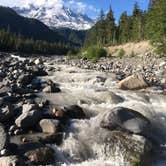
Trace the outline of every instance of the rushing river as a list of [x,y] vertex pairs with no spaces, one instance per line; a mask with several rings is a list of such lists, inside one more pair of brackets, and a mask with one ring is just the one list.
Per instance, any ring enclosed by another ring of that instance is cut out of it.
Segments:
[[[59,84],[60,88],[63,92],[59,93],[49,94],[45,95],[41,94],[42,97],[50,100],[52,104],[60,107],[75,104],[81,106],[85,111],[88,118],[83,120],[71,120],[69,125],[66,127],[66,131],[63,137],[63,144],[60,146],[51,146],[55,149],[56,155],[56,159],[60,166],[93,166],[91,165],[100,166],[128,166],[118,148],[116,150],[115,157],[108,157],[105,153],[105,146],[101,140],[107,135],[99,126],[102,117],[105,112],[117,106],[123,106],[138,111],[150,120],[152,125],[152,133],[151,137],[161,145],[155,151],[151,165],[152,166],[166,166],[166,96],[157,94],[148,93],[137,91],[126,91],[118,89],[117,86],[115,75],[111,73],[102,72],[91,70],[87,70],[51,62],[53,64],[45,63],[47,68],[51,67],[55,69],[55,71],[49,72],[49,76],[40,78],[44,81],[50,79]],[[125,100],[122,102],[117,102],[113,94],[118,95]],[[19,58],[19,60],[25,60],[25,58]]]
[[[66,65],[51,65],[56,68],[56,71],[49,74],[50,75],[41,79],[49,79],[53,80],[60,85],[61,90],[62,88],[62,93],[49,94],[44,97],[50,100],[54,104],[58,106],[63,106],[67,105],[76,104],[80,105],[86,112],[88,119],[84,120],[72,120],[70,125],[66,129],[67,131],[64,135],[64,139],[63,144],[59,147],[54,146],[56,153],[57,159],[61,165],[80,166],[128,166],[129,164],[124,162],[123,156],[119,152],[117,148],[117,155],[113,158],[109,158],[105,155],[104,146],[100,143],[101,135],[104,135],[98,126],[101,118],[104,112],[116,106],[122,106],[130,108],[135,110],[141,113],[150,119],[153,126],[152,132],[154,137],[161,145],[161,149],[156,149],[156,153],[152,162],[152,166],[161,166],[166,165],[166,163],[163,158],[164,152],[164,148],[166,144],[166,96],[162,95],[154,94],[147,94],[142,92],[134,91],[127,91],[119,90],[116,86],[116,81],[115,76],[111,73],[100,72],[91,70],[80,69],[75,67],[71,67]],[[112,92],[124,98],[124,102],[117,104],[112,98]]]

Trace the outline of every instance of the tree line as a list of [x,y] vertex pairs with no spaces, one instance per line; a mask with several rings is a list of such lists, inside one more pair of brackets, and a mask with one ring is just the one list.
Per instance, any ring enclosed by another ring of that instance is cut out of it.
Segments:
[[69,43],[55,42],[53,43],[41,40],[37,40],[29,39],[22,37],[19,33],[18,35],[14,33],[10,32],[9,27],[6,31],[6,29],[1,29],[0,32],[0,50],[3,51],[10,51],[26,53],[46,54],[55,54],[60,55],[65,54],[70,50],[76,50],[77,48],[72,47]]
[[123,43],[139,41],[144,40],[151,40],[153,44],[157,45],[159,51],[165,53],[166,53],[166,0],[150,0],[148,10],[144,11],[140,9],[138,3],[135,3],[134,6],[133,11],[131,16],[128,15],[126,11],[123,12],[120,17],[118,25],[116,25],[114,15],[111,7],[110,6],[109,12],[105,15],[103,11],[100,12],[100,15],[97,22],[89,32],[86,37],[84,46],[87,47],[91,45],[94,45],[103,46],[121,44]]

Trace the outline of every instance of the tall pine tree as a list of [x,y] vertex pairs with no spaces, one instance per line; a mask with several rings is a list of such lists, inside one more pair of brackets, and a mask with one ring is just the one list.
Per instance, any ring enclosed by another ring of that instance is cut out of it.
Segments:
[[125,12],[127,11],[123,12],[120,18],[119,25],[119,42],[121,43],[125,43],[131,40],[131,27],[132,29],[131,24],[131,17],[127,16],[127,12]]
[[111,6],[110,7],[110,8],[106,18],[106,43],[110,45],[115,43],[116,35],[116,30],[115,21],[113,13]]

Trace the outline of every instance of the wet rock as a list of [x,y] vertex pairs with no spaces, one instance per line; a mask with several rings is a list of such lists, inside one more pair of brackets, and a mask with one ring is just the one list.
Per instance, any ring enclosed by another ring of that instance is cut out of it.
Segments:
[[99,91],[95,92],[95,98],[99,100],[98,101],[104,102],[108,102],[113,104],[117,104],[123,102],[124,100],[122,97],[118,95],[113,92],[109,91],[103,91],[99,92],[101,91],[97,92]]
[[35,66],[32,70],[33,75],[36,76],[47,76],[49,74],[42,68],[36,67]]
[[11,89],[12,94],[13,93],[22,95],[23,94],[33,93],[34,91],[31,89],[27,88],[13,87]]
[[[57,144],[57,145],[61,144],[63,136],[63,134],[61,133],[49,134],[51,133],[29,133],[27,134],[17,135],[11,136],[10,141],[10,142],[19,146],[20,153],[22,153],[26,151],[27,149],[32,150],[28,148],[31,146],[27,144],[34,143],[36,146],[36,143],[49,144]],[[32,148],[34,148],[34,145],[32,145]],[[24,144],[27,143],[26,145]]]
[[36,65],[43,64],[43,62],[41,58],[37,58],[37,60],[36,58],[34,62]]
[[3,102],[6,103],[14,103],[18,101],[19,101],[20,97],[11,95],[12,96],[4,96],[3,98]]
[[148,87],[148,86],[144,79],[141,75],[136,75],[138,74],[134,75],[133,75],[126,78],[119,82],[118,85],[119,88],[125,90],[135,90],[142,89]]
[[44,165],[49,164],[54,164],[55,161],[54,150],[48,147],[40,147],[42,148],[37,148],[37,149],[26,152],[24,155],[27,157],[31,164],[40,164]]
[[34,127],[40,120],[42,117],[42,112],[39,110],[33,110],[29,111],[23,111],[23,112],[15,121],[16,125],[21,128],[26,129]]
[[23,85],[27,85],[31,83],[33,78],[34,78],[33,75],[29,74],[21,74],[18,78],[18,83],[22,84]]
[[0,157],[0,165],[3,166],[21,166],[25,165],[24,161],[17,156],[13,155],[14,156]]
[[65,114],[70,118],[73,119],[82,119],[86,118],[86,114],[84,112],[82,108],[76,105],[70,105],[72,106],[64,107]]
[[3,156],[9,156],[10,154],[9,150],[5,149],[4,149],[0,151],[0,155]]
[[57,118],[61,118],[61,119],[65,118],[65,112],[61,109],[53,111],[53,116],[54,114]]
[[59,88],[53,85],[50,85],[46,86],[43,90],[44,93],[57,93],[61,91]]
[[41,81],[40,79],[33,79],[31,83],[31,88],[34,89],[40,90],[42,88]]
[[0,88],[0,97],[6,96],[9,89],[8,87],[4,87]]
[[8,137],[3,125],[0,123],[0,150],[2,150],[7,146],[8,142]]
[[38,109],[38,106],[36,104],[32,104],[29,103],[25,104],[22,106],[23,110],[22,108],[23,113],[25,113],[35,109]]
[[59,120],[51,119],[42,119],[39,124],[41,128],[42,132],[47,133],[54,134],[58,132],[59,130],[60,124]]
[[53,81],[49,80],[46,82],[46,85],[44,89],[43,90],[44,93],[57,93],[61,91],[57,84],[56,85]]
[[1,108],[0,109],[0,122],[5,122],[9,120],[13,115],[13,110],[11,106],[7,105]]
[[110,133],[109,133],[105,139],[104,141],[103,139],[105,146],[105,155],[112,158],[116,158],[118,154],[123,156],[124,162],[128,163],[128,165],[133,166],[139,165],[140,166],[146,166],[150,165],[151,153],[152,149],[152,145],[150,141],[142,136],[135,135],[131,135],[123,132],[118,131],[114,131]]
[[134,111],[134,110],[123,107],[116,107],[111,110],[105,113],[102,120],[100,124],[101,127],[104,128],[108,129],[112,131],[112,130],[116,130],[125,131],[140,135],[148,136],[150,135],[151,127],[150,122],[148,119],[138,112]]

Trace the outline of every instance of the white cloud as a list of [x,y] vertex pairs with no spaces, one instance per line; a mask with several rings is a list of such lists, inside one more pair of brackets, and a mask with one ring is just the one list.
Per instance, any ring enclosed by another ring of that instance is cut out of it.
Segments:
[[0,0],[0,5],[12,7],[17,6],[24,7],[30,5],[28,4],[32,4],[39,7],[41,6],[45,6],[50,7],[54,5],[55,7],[58,6],[62,6],[64,5],[64,1],[62,0]]
[[24,0],[23,6],[28,6],[26,5],[32,4],[39,7],[42,6],[52,7],[53,6],[58,7],[62,7],[64,4],[63,0]]
[[97,9],[93,6],[89,4],[85,3],[80,0],[68,0],[70,1],[64,0],[0,0],[0,5],[8,6],[12,7],[16,6],[25,7],[29,6],[29,4],[32,4],[39,7],[42,6],[50,7],[54,6],[54,8],[61,9],[64,5],[76,11],[81,13],[85,13],[89,15],[95,15],[99,13],[99,10]]
[[85,13],[88,12],[93,12],[97,13],[100,11],[93,6],[85,3],[84,3],[80,1],[75,0],[71,0],[65,4],[67,5],[67,6],[76,10],[77,10],[77,12]]

